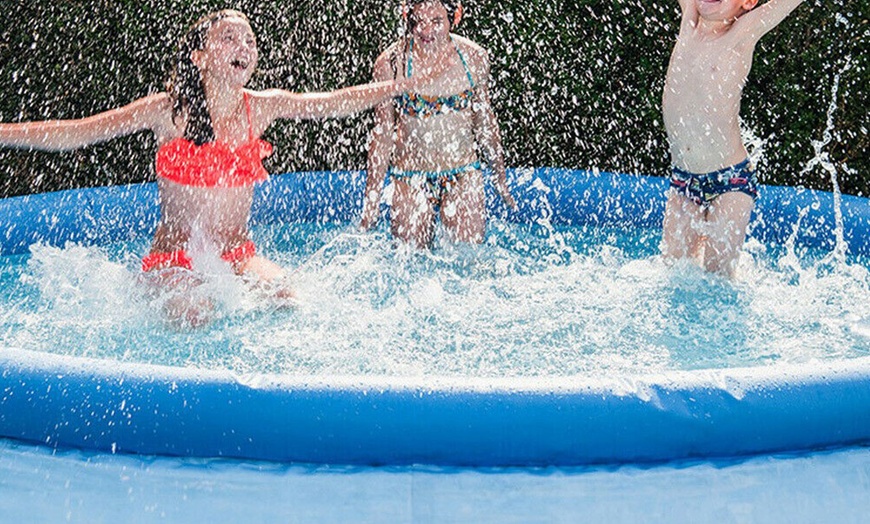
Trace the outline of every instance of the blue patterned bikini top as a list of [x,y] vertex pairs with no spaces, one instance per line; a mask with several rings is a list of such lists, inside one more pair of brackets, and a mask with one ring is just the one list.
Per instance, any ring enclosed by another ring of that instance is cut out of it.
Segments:
[[[403,113],[412,117],[425,118],[446,113],[457,112],[470,107],[475,91],[475,84],[464,56],[451,37],[454,46],[465,70],[470,86],[469,88],[457,94],[446,96],[435,96],[406,92],[396,98],[397,108]],[[409,44],[406,77],[410,78],[412,74],[412,64],[413,38]]]

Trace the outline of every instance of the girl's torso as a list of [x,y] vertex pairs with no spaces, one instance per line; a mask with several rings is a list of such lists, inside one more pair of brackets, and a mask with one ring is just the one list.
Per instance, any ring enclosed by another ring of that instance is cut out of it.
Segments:
[[188,242],[193,235],[198,234],[209,240],[215,246],[217,253],[222,253],[240,245],[249,240],[248,223],[253,197],[253,186],[225,188],[194,187],[183,185],[163,179],[158,179],[160,198],[161,217],[152,245],[152,251],[161,252],[170,252],[186,248]]
[[251,114],[249,95],[246,91],[241,104],[220,118],[213,118],[215,141],[197,146],[183,137],[187,118],[179,117],[158,136],[159,146],[156,162],[160,197],[161,217],[151,251],[168,252],[185,249],[192,235],[201,234],[221,252],[225,252],[249,240],[248,221],[253,198],[253,183],[266,179],[267,175],[261,160],[271,153],[271,146],[259,139]]
[[425,55],[416,51],[412,38],[406,45],[398,44],[391,60],[394,70],[394,76],[409,78],[422,68],[430,67],[432,60],[443,59],[452,61],[451,67],[426,93],[407,93],[397,98],[395,111],[397,140],[391,163],[398,169],[412,171],[442,171],[475,162],[477,158],[474,133],[474,107],[479,74],[476,75],[475,61],[471,52],[473,44],[465,39],[451,35],[449,46],[437,55]]

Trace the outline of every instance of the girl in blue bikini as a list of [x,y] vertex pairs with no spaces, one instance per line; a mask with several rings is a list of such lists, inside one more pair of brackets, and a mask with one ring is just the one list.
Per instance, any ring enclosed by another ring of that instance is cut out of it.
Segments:
[[447,71],[428,87],[427,93],[409,92],[377,106],[368,157],[368,171],[361,224],[362,229],[369,229],[377,225],[384,181],[389,174],[393,185],[391,216],[391,230],[394,236],[422,248],[431,246],[438,215],[451,240],[480,244],[484,238],[486,215],[483,177],[477,151],[481,151],[493,173],[495,188],[509,207],[516,207],[506,182],[504,161],[497,121],[491,107],[489,95],[490,69],[487,51],[471,41],[450,32],[461,20],[461,3],[448,0],[411,0],[402,7],[407,26],[405,35],[379,56],[374,65],[374,81],[407,79],[434,69]]

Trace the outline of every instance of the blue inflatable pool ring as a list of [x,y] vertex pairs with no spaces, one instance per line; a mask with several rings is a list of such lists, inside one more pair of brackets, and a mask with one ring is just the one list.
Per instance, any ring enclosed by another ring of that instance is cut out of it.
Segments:
[[[48,445],[128,453],[364,465],[538,466],[662,461],[829,448],[870,442],[870,358],[792,365],[673,372],[637,377],[591,378],[474,378],[294,377],[260,374],[248,375],[62,356],[11,348],[0,348],[0,436]],[[156,186],[148,184],[16,197],[0,201],[0,255],[23,253],[36,241],[60,246],[69,241],[92,244],[143,237],[152,232],[158,217]],[[667,181],[661,178],[557,169],[534,169],[509,172],[519,209],[504,213],[504,219],[523,223],[547,215],[554,224],[660,227]],[[291,220],[348,222],[358,215],[365,176],[357,172],[287,174],[274,177],[258,189],[252,219],[254,225]],[[793,240],[798,245],[834,248],[835,198],[830,193],[766,186],[759,200],[751,234],[766,243]],[[843,235],[850,255],[870,256],[870,206],[865,198],[842,196]]]

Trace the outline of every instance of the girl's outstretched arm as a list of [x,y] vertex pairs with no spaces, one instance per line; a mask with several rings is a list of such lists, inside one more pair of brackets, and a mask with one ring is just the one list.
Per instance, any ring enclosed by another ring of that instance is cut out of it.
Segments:
[[269,122],[279,119],[309,119],[327,117],[344,117],[368,109],[401,93],[404,89],[403,84],[396,81],[385,81],[344,88],[328,92],[306,93],[295,93],[278,89],[273,89],[262,92],[261,113]]
[[53,151],[70,150],[129,134],[145,129],[156,130],[171,111],[171,105],[165,92],[139,99],[126,106],[114,109],[81,119],[44,121],[0,124],[0,145],[20,148]]
[[449,64],[441,64],[439,68],[422,71],[412,78],[402,78],[348,87],[328,92],[310,93],[294,93],[279,89],[268,90],[261,92],[257,110],[258,116],[263,119],[264,128],[277,119],[306,119],[347,116],[373,107],[406,91],[416,91],[428,85],[448,68]]

